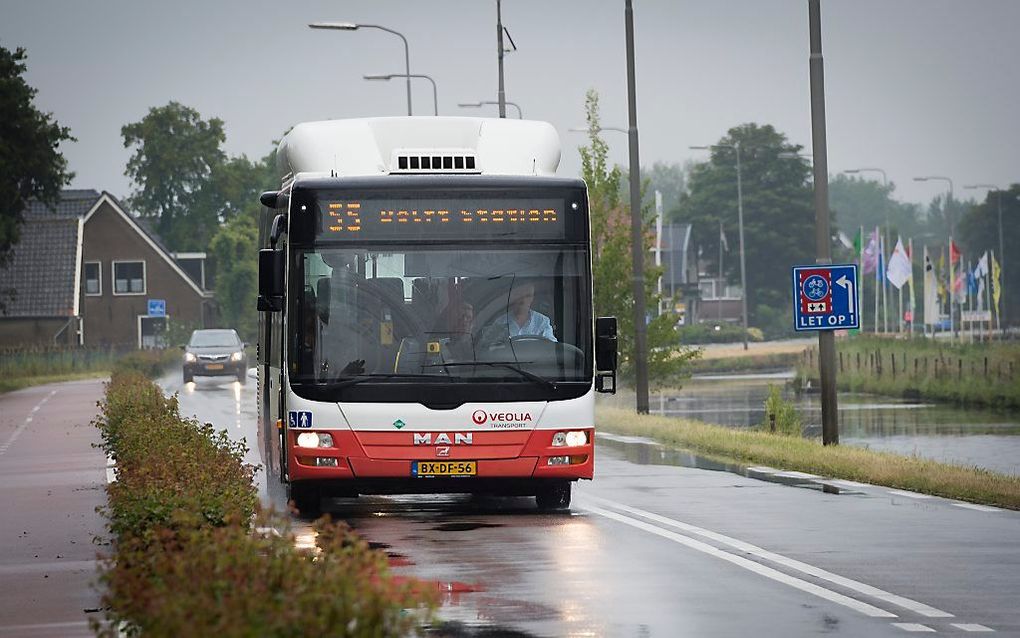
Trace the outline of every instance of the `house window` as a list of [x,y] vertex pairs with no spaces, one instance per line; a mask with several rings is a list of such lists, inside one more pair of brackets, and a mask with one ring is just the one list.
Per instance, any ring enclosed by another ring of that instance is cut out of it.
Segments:
[[88,296],[98,296],[102,295],[101,273],[101,262],[84,262],[84,276],[85,294]]
[[141,261],[126,261],[124,262],[113,262],[113,266],[114,294],[144,294],[146,291],[145,272],[145,262]]

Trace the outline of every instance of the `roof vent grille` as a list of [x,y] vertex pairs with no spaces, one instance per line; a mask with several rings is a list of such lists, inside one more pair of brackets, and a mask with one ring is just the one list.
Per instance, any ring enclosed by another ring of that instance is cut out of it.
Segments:
[[466,153],[435,152],[431,153],[402,151],[394,153],[391,169],[391,173],[448,173],[475,174],[481,172],[474,155]]

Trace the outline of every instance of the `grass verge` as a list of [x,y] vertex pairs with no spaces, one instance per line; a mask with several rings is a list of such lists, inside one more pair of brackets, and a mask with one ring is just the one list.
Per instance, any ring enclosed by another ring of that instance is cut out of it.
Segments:
[[257,496],[251,481],[256,468],[242,462],[247,448],[206,424],[180,417],[176,397],[165,398],[160,388],[137,372],[114,372],[96,424],[101,430],[101,446],[117,463],[117,480],[107,486],[108,504],[104,509],[112,539],[112,552],[101,561],[100,574],[106,623],[92,622],[99,636],[305,636],[338,635],[357,637],[419,635],[435,608],[435,592],[416,582],[391,576],[384,553],[372,549],[345,525],[323,518],[315,523],[316,548],[298,549],[285,517],[257,511]]
[[39,349],[11,349],[0,352],[0,394],[32,386],[69,381],[109,377],[112,371],[137,371],[150,378],[155,378],[172,365],[180,362],[180,351],[173,349],[118,352],[110,349],[60,348],[43,348]]
[[620,434],[646,437],[668,445],[693,451],[719,461],[748,465],[761,465],[880,485],[971,502],[1020,510],[1020,477],[1009,476],[978,468],[946,464],[917,457],[911,457],[847,446],[823,446],[815,440],[756,431],[737,430],[690,420],[638,414],[619,408],[599,407],[596,416],[597,426],[605,431]]
[[41,375],[22,377],[8,377],[0,379],[0,394],[33,386],[46,384],[89,379],[105,378],[110,375],[110,370],[99,369],[94,371],[70,373]]

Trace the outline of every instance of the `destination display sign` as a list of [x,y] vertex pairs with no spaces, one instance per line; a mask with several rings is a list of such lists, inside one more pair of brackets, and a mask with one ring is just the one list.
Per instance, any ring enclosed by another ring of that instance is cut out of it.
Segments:
[[361,238],[380,240],[522,237],[538,239],[564,239],[566,229],[565,204],[563,199],[550,198],[467,199],[352,199],[318,200],[318,240],[345,240]]

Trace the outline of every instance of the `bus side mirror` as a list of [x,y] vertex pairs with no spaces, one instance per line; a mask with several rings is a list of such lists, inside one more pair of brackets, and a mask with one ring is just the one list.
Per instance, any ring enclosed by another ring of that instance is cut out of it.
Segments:
[[617,332],[617,319],[613,317],[597,317],[595,324],[595,363],[596,373],[595,380],[596,392],[616,394],[616,374],[618,359]]
[[259,270],[258,274],[259,284],[258,310],[275,312],[283,310],[284,288],[284,250],[270,248],[259,250]]

